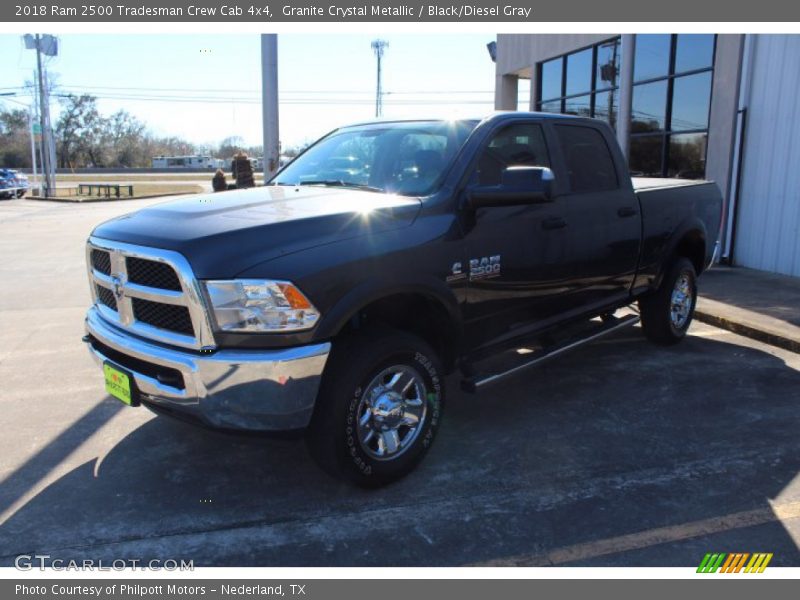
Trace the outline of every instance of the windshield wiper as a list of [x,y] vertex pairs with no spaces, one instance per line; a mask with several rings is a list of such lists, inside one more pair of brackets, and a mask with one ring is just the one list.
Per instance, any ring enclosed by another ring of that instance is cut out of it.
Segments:
[[383,192],[385,191],[381,188],[355,182],[348,182],[343,180],[331,179],[324,180],[313,180],[300,182],[296,185],[304,186],[309,185],[317,185],[335,187],[346,187],[377,192]]

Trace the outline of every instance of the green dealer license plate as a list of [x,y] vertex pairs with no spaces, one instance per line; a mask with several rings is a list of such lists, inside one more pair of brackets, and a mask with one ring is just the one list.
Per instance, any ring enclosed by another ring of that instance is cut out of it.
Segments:
[[107,363],[103,364],[103,370],[105,382],[105,388],[107,392],[127,405],[134,406],[138,405],[134,392],[131,376],[119,369]]

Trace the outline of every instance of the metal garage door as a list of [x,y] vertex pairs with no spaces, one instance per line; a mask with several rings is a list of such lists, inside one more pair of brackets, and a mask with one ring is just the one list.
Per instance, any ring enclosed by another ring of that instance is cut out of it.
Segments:
[[748,107],[746,132],[734,258],[737,264],[763,270],[800,276],[800,35],[753,35],[754,49]]

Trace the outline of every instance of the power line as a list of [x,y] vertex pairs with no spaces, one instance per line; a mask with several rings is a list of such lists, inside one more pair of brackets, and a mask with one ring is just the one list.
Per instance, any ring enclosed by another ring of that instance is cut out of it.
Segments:
[[[138,91],[149,92],[195,92],[218,93],[240,93],[261,94],[261,90],[252,88],[242,89],[227,88],[223,90],[216,88],[164,88],[129,86],[91,86],[60,84],[59,87],[69,89],[102,90]],[[444,93],[451,94],[495,94],[494,90],[408,90],[384,91],[383,95],[436,95]],[[375,94],[374,90],[327,90],[312,89],[308,90],[281,90],[281,94]]]
[[[218,104],[244,104],[261,105],[260,99],[251,99],[215,97],[165,96],[127,95],[104,94],[94,96],[98,99],[175,103]],[[370,105],[374,101],[367,99],[357,98],[324,99],[320,98],[298,98],[294,99],[282,99],[280,104],[297,105]],[[427,100],[397,99],[385,103],[393,106],[410,105],[457,105],[472,104],[481,105],[492,104],[493,100],[462,100],[454,101],[445,99],[439,100]],[[73,96],[67,94],[52,94],[53,96],[66,99]]]

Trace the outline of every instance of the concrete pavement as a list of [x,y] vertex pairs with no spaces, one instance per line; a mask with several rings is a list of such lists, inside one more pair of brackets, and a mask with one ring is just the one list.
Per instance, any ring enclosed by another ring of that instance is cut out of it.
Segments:
[[330,479],[314,466],[301,442],[225,435],[198,429],[125,406],[104,393],[101,376],[79,339],[89,298],[82,243],[95,223],[155,201],[83,205],[0,201],[0,405],[4,435],[0,436],[0,565],[11,565],[18,553],[46,553],[58,558],[169,558],[194,560],[196,565],[399,566],[526,564],[697,566],[705,552],[775,552],[772,565],[800,565],[800,459],[796,448],[800,421],[800,355],[696,322],[684,343],[667,349],[649,345],[636,327],[473,396],[462,395],[453,381],[439,439],[421,468],[398,484],[369,493]]
[[696,311],[696,319],[763,342],[796,352],[800,352],[800,279],[783,275],[775,274],[739,267],[716,266],[702,275],[699,281],[699,296]]

